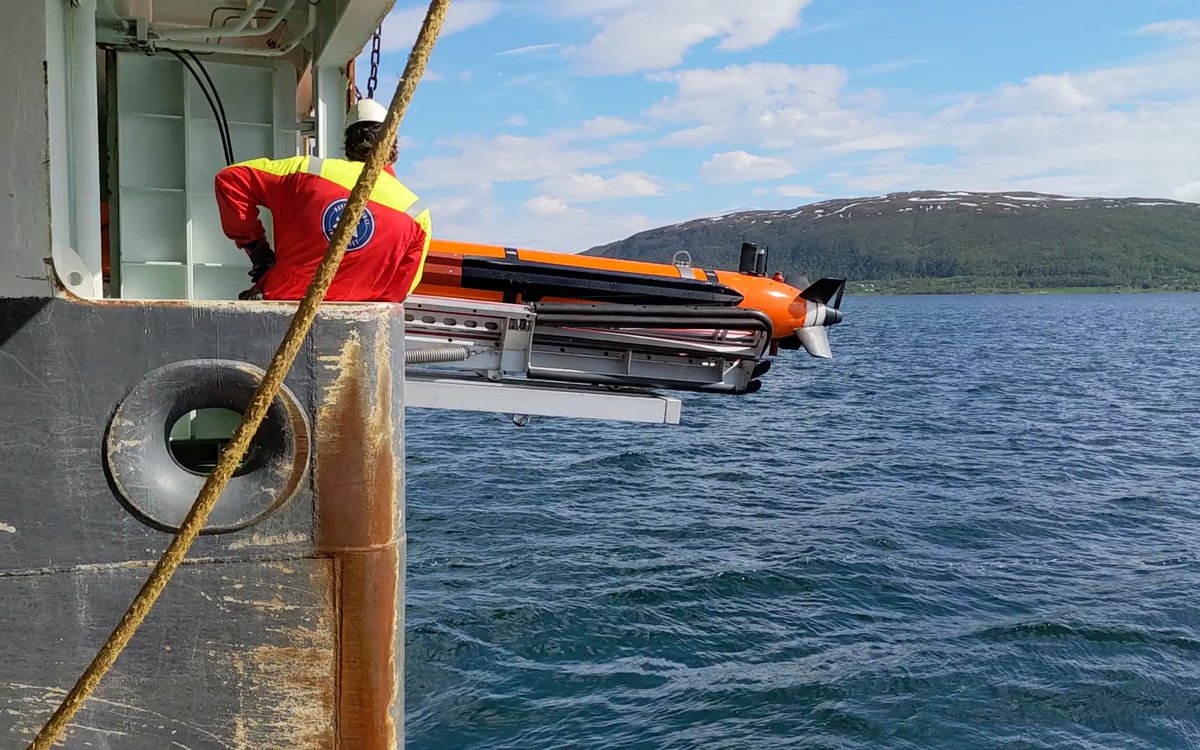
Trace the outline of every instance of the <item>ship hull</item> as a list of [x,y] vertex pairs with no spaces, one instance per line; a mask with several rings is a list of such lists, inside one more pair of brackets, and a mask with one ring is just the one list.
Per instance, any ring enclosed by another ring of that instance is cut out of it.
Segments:
[[[396,306],[326,305],[257,438],[257,461],[233,479],[183,565],[134,639],[71,725],[63,747],[235,748],[402,747],[403,586],[402,365],[390,352],[403,350],[403,312]],[[185,514],[205,476],[172,461],[167,438],[174,417],[199,408],[244,408],[291,319],[293,304],[82,302],[57,298],[0,299],[0,409],[5,416],[5,463],[0,469],[0,593],[6,612],[1,621],[0,746],[25,747],[119,620]]]

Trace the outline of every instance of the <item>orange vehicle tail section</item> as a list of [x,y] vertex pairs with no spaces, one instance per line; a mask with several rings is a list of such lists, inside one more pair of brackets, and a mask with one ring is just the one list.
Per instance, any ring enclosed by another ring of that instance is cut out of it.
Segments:
[[[806,291],[787,284],[779,273],[771,276],[614,258],[513,248],[434,239],[431,244],[422,281],[414,293],[421,295],[486,301],[531,302],[590,302],[617,301],[666,304],[724,304],[759,310],[771,317],[775,338],[789,338],[795,329],[816,324],[815,302],[804,297]],[[576,272],[580,279],[596,274],[606,274],[605,279],[627,279],[630,285],[642,284],[641,297],[631,289],[623,289],[625,297],[605,299],[604,294],[581,281],[574,287],[569,281],[531,285],[500,269],[485,274],[479,269],[487,265],[541,272],[557,267],[567,279]],[[662,299],[642,299],[657,286],[662,288]]]

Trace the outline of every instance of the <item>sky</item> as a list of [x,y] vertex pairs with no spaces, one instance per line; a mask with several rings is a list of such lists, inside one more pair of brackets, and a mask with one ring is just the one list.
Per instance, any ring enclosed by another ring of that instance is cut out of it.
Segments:
[[[455,0],[404,122],[397,176],[429,203],[439,238],[575,253],[658,226],[750,209],[785,209],[822,200],[911,190],[1036,191],[1079,196],[1167,198],[1200,202],[1200,0]],[[389,101],[427,8],[423,2],[399,1],[384,23],[377,99]],[[359,89],[365,91],[369,61],[364,53],[356,64]]]

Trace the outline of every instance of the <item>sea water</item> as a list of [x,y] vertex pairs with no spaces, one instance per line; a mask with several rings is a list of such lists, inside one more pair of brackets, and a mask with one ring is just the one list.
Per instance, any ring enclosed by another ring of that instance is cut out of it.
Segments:
[[832,362],[784,351],[756,395],[684,395],[683,426],[673,427],[536,418],[523,429],[496,415],[408,412],[407,744],[410,750],[577,748],[1177,748],[1200,746],[1200,294],[847,297],[844,323],[832,329]]

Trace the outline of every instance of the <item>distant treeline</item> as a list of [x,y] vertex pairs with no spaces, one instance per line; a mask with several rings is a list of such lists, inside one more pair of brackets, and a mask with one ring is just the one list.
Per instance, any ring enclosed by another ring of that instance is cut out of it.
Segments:
[[742,240],[770,248],[769,270],[814,279],[823,276],[846,277],[861,291],[929,293],[934,292],[1010,291],[1071,288],[1200,289],[1200,205],[1169,202],[1147,205],[1145,200],[1050,202],[1012,209],[952,204],[913,204],[902,194],[884,199],[853,199],[823,203],[819,213],[812,207],[790,211],[748,213],[645,231],[616,243],[592,249],[589,254],[668,263],[676,251],[687,250],[698,267],[736,269]]

